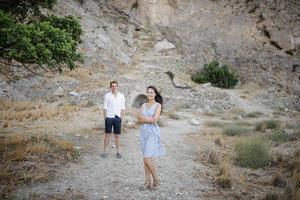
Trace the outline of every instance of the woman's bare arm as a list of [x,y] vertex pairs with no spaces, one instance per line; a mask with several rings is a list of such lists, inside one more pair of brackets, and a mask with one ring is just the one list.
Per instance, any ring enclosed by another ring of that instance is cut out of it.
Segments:
[[161,104],[158,104],[154,117],[152,118],[153,122],[151,123],[156,123],[158,120],[161,113]]
[[141,106],[140,113],[138,115],[138,121],[141,123],[151,123],[149,124],[155,123],[157,122],[161,112],[161,104],[158,104],[154,117],[144,117],[142,114],[142,107],[144,106]]

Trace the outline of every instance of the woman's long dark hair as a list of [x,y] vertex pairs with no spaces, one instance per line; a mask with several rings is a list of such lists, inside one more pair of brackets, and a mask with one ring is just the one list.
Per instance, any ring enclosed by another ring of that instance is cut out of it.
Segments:
[[163,98],[159,92],[158,91],[156,87],[154,86],[149,86],[148,85],[147,90],[149,89],[153,89],[156,95],[155,97],[155,101],[161,104],[161,105],[163,109]]

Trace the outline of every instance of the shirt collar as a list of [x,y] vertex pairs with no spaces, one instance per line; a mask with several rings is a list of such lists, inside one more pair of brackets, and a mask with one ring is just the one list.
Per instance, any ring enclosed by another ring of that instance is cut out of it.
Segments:
[[[110,93],[113,97],[114,95],[111,90]],[[117,97],[119,94],[119,90],[116,95]]]

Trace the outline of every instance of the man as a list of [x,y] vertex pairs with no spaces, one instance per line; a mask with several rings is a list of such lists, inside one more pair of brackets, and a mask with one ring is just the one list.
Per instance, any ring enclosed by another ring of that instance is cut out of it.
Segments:
[[103,158],[107,158],[107,156],[106,149],[109,143],[110,139],[110,135],[112,134],[112,129],[115,137],[115,143],[117,151],[116,157],[119,159],[122,159],[122,155],[120,153],[120,139],[119,137],[121,133],[121,125],[124,109],[125,111],[125,99],[123,94],[121,94],[118,90],[118,84],[116,81],[112,81],[111,83],[110,81],[110,86],[111,92],[110,92],[105,95],[104,102],[104,106],[103,110],[104,114],[105,126],[104,149],[103,152],[101,156]]

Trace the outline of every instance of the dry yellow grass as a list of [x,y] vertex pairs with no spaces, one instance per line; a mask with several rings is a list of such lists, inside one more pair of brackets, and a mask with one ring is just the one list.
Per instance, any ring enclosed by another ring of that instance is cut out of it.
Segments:
[[256,83],[247,83],[249,84],[245,84],[241,85],[240,89],[241,89],[243,93],[248,94],[254,94],[262,90],[262,87],[260,86]]
[[219,146],[223,146],[224,143],[222,138],[221,137],[217,137],[219,138],[216,138],[214,142],[215,142],[215,144]]
[[[48,180],[52,172],[56,170],[49,167],[48,160],[51,159],[55,164],[55,166],[59,166],[63,164],[68,160],[74,159],[78,155],[72,142],[50,136],[40,135],[32,135],[34,136],[15,134],[10,134],[8,135],[0,136],[0,183],[4,188],[3,193],[0,197],[8,198],[10,193],[17,185],[28,182],[43,182]],[[15,167],[17,166],[24,166],[22,167]]]
[[28,146],[27,145],[26,152],[27,153],[31,155],[41,155],[47,153],[49,153],[51,150],[49,143],[44,142],[41,142]]
[[208,163],[215,164],[219,164],[221,159],[220,154],[214,150],[209,150],[208,155]]
[[219,176],[217,180],[217,183],[223,188],[229,189],[231,188],[233,183],[233,179],[231,175],[230,169],[231,167],[229,163],[228,162],[224,162],[220,165]]
[[3,128],[8,128],[9,126],[9,122],[6,122],[3,124]]
[[11,102],[3,101],[2,99],[2,103],[5,107],[0,109],[0,120],[9,121],[24,122],[22,121],[31,120],[35,121],[38,120],[43,120],[48,119],[61,115],[66,115],[68,118],[67,114],[75,112],[80,111],[80,108],[78,106],[70,105],[65,105],[58,107],[54,108],[49,106],[47,107],[43,107],[39,104],[35,105],[34,103],[22,102]]
[[73,143],[70,142],[65,140],[57,140],[56,142],[57,144],[63,151],[72,152],[74,151],[74,147]]

